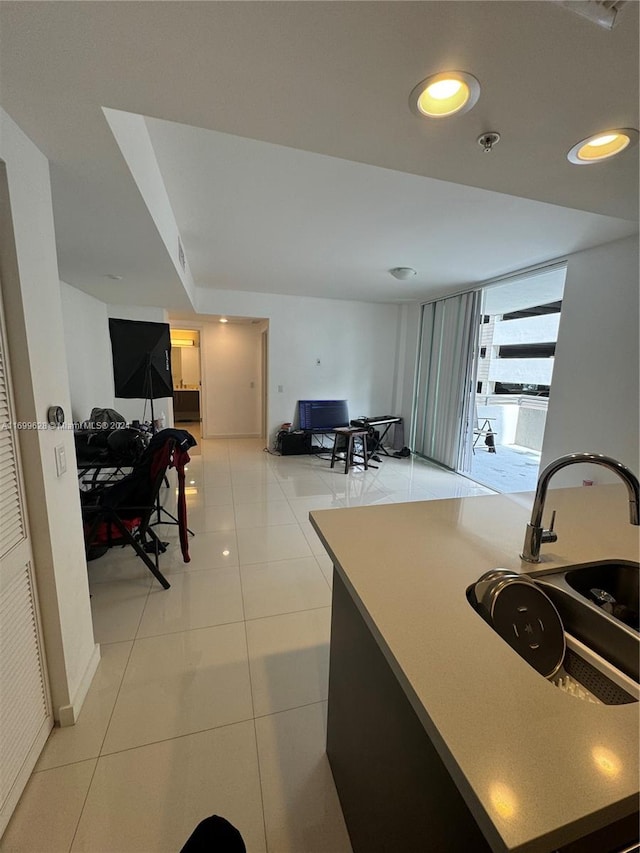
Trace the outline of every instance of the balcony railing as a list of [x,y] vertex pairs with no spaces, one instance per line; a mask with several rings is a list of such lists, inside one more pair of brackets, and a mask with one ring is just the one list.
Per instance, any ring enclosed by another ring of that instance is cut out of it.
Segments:
[[523,394],[521,395],[476,395],[476,410],[478,419],[493,418],[492,425],[496,433],[495,444],[499,446],[503,445],[516,445],[536,451],[541,451],[548,405],[548,398]]

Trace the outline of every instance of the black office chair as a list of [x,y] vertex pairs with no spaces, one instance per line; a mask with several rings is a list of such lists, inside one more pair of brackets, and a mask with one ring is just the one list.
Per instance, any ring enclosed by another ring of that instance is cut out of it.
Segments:
[[168,468],[172,465],[177,443],[173,434],[162,439],[159,433],[153,444],[148,448],[129,474],[113,484],[99,485],[92,489],[81,493],[81,503],[84,528],[86,555],[88,560],[100,555],[110,547],[130,545],[164,588],[168,589],[170,585],[159,569],[159,554],[166,550],[166,543],[161,542],[150,525],[151,518],[158,505],[160,490]]

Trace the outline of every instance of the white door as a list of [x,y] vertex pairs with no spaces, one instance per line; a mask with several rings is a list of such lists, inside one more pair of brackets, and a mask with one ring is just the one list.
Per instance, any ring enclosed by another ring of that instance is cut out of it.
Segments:
[[0,836],[5,828],[53,725],[38,611],[31,549],[27,521],[11,386],[2,303],[0,298]]

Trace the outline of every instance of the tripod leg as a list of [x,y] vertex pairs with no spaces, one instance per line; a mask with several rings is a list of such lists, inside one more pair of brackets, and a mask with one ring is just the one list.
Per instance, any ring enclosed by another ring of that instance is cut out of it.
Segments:
[[148,527],[145,532],[149,537],[150,541],[145,543],[145,549],[157,550],[161,553],[165,553],[169,544],[168,542],[162,542],[150,526]]
[[[169,524],[178,525],[179,523],[178,519],[167,510],[163,507],[161,505],[158,509],[158,519],[160,519],[160,513],[163,513],[171,519],[171,521],[164,521],[158,520],[153,522],[152,524],[155,525],[162,523]],[[191,529],[187,528],[187,532],[192,536],[196,535]]]
[[162,574],[159,569],[158,553],[156,551],[155,562],[151,560],[140,544],[117,516],[113,516],[112,522],[119,530],[124,540],[133,547],[137,554],[160,583],[164,589],[170,588],[170,584]]

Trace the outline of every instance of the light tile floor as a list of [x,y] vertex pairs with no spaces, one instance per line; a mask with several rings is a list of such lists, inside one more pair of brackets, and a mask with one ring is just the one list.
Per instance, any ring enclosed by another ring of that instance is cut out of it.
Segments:
[[191,563],[182,562],[174,526],[160,526],[161,536],[171,544],[160,565],[173,586],[165,592],[138,558],[125,550],[114,550],[88,565],[96,641],[101,644],[101,662],[76,726],[53,731],[1,843],[0,852],[177,853],[199,821],[212,814],[222,814],[240,830],[250,853],[348,853],[351,849],[325,751],[332,564],[308,520],[309,510],[485,494],[490,490],[420,460],[384,458],[377,470],[341,472],[319,457],[280,457],[264,452],[262,443],[254,440],[202,441],[187,470],[189,524],[196,534],[190,541]]

